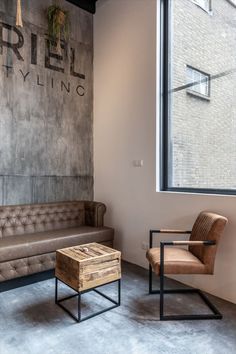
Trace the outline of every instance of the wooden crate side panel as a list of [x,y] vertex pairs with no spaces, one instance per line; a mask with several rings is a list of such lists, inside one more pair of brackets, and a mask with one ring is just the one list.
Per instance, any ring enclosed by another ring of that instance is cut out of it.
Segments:
[[72,258],[64,255],[58,252],[56,254],[56,259],[55,276],[62,281],[73,288],[73,289],[78,290],[79,285],[78,281],[79,277],[79,263]]
[[104,262],[108,262],[112,260],[119,259],[121,258],[120,252],[115,251],[117,252],[112,254],[103,255],[88,259],[84,259],[80,261],[83,266],[87,265],[88,264],[99,264]]
[[94,272],[81,275],[81,279],[82,279],[86,282],[92,281],[98,279],[104,278],[104,277],[112,275],[116,276],[119,271],[120,273],[120,269],[119,265],[115,265],[108,268],[94,271]]
[[86,264],[81,264],[80,269],[80,275],[83,275],[92,273],[96,271],[98,271],[109,268],[115,266],[120,265],[120,261],[118,258],[116,259],[103,262]]
[[121,270],[119,264],[118,266],[114,266],[107,269],[96,272],[90,274],[86,274],[80,277],[80,286],[79,290],[81,291],[96,287],[100,285],[103,285],[110,282],[117,280],[121,278]]

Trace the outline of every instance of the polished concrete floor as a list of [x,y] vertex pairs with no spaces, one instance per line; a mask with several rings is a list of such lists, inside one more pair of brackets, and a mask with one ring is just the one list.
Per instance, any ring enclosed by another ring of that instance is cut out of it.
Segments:
[[[47,354],[51,353],[62,354],[154,354],[168,353],[179,354],[236,354],[236,306],[216,298],[211,298],[223,314],[223,320],[209,321],[190,321],[160,322],[158,318],[158,308],[159,300],[157,295],[147,295],[148,279],[148,273],[143,269],[125,262],[123,266],[122,293],[122,306],[86,321],[78,324],[60,308],[54,304],[54,279],[50,279],[0,293],[0,354]],[[190,299],[183,295],[179,296],[168,295],[166,305],[167,314],[173,311],[181,313],[185,310],[194,312],[199,311],[206,312],[206,308],[194,294]],[[95,293],[84,294],[83,303],[83,313],[87,314],[108,305],[107,300],[102,299]],[[115,297],[115,285],[110,285],[102,290]],[[72,310],[76,310],[76,303],[74,299],[67,302],[67,306]],[[63,296],[71,292],[62,285],[59,292]],[[172,280],[168,285],[173,286]]]

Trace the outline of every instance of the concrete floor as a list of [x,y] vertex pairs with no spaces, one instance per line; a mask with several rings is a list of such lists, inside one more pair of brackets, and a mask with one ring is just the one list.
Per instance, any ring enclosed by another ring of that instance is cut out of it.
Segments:
[[[79,324],[75,323],[63,310],[54,304],[54,278],[0,293],[0,354],[50,354],[116,354],[120,353],[135,354],[160,354],[164,353],[183,354],[236,354],[236,306],[220,299],[211,297],[224,316],[223,320],[213,321],[194,321],[160,322],[158,318],[158,308],[159,300],[157,295],[147,295],[148,281],[148,274],[146,270],[130,264],[124,263],[123,268],[122,291],[122,306],[106,313]],[[173,295],[168,295],[166,306],[167,312],[182,312],[183,304],[188,311],[207,311],[194,294],[190,302],[185,295],[177,296],[173,300]],[[106,300],[100,300],[97,294],[84,294],[83,309],[84,313],[109,305]],[[103,289],[114,296],[115,287],[111,285]],[[74,300],[70,300],[69,307],[76,309]],[[61,290],[62,295],[69,293],[62,285]]]

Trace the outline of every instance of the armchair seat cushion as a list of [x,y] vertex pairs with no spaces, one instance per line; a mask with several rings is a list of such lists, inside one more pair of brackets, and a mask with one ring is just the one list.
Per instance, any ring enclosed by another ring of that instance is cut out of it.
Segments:
[[[165,247],[164,252],[164,274],[204,274],[208,273],[206,267],[199,259],[186,249],[174,247]],[[153,271],[158,275],[160,274],[160,248],[152,248],[147,251],[147,258],[152,267]]]
[[0,261],[3,262],[39,255],[55,252],[57,249],[74,246],[80,244],[92,242],[104,242],[113,239],[114,230],[108,227],[79,226],[79,227],[60,229],[21,235],[10,236],[0,239]]

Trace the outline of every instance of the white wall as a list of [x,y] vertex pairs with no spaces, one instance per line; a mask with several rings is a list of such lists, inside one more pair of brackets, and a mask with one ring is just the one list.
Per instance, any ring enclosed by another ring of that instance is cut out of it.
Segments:
[[[156,60],[159,56],[159,43],[156,57],[156,23],[159,31],[159,14],[156,18],[156,0],[99,0],[94,25],[95,54],[94,129],[95,184],[95,199],[105,202],[107,206],[106,224],[114,227],[116,231],[116,247],[122,250],[123,259],[144,267],[148,265],[145,258],[145,252],[141,248],[142,241],[148,241],[148,232],[150,228],[170,227],[187,229],[191,227],[200,210],[211,210],[227,216],[230,220],[225,233],[219,246],[214,276],[185,276],[180,278],[187,283],[201,288],[211,293],[236,303],[236,239],[235,235],[236,227],[236,201],[235,197],[156,192],[156,111],[158,120],[158,108],[156,104]],[[132,160],[143,159],[145,164],[141,168],[133,167]]]

